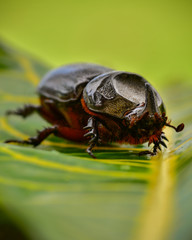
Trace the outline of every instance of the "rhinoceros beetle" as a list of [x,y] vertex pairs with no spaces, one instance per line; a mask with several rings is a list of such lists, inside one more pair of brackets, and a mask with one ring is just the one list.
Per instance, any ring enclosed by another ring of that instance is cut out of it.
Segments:
[[93,147],[99,142],[105,143],[108,142],[114,142],[134,144],[142,144],[146,142],[154,144],[152,151],[142,151],[139,155],[146,154],[155,155],[158,149],[161,150],[160,145],[166,147],[164,140],[168,141],[162,129],[166,126],[172,127],[178,132],[183,131],[184,125],[182,122],[178,127],[171,126],[167,118],[164,103],[158,92],[153,88],[149,82],[139,75],[132,73],[121,71],[115,71],[109,68],[93,64],[72,64],[74,65],[63,66],[49,72],[40,82],[37,90],[40,100],[40,105],[32,105],[30,104],[16,110],[8,111],[8,115],[14,114],[19,115],[25,118],[35,112],[39,114],[46,120],[52,124],[52,126],[39,131],[36,137],[32,137],[27,140],[6,140],[7,143],[13,142],[26,144],[30,144],[34,146],[38,145],[51,134],[70,140],[78,142],[87,142],[89,138],[89,145],[86,151],[94,158],[92,151]]

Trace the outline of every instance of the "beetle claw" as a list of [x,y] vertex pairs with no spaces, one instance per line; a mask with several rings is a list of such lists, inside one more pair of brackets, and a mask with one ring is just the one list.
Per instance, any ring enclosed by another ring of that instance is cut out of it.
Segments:
[[138,152],[140,153],[138,155],[140,156],[145,155],[149,155],[153,156],[157,154],[155,153],[147,150],[145,151]]
[[24,140],[8,140],[4,142],[6,143],[13,143],[26,144],[33,145],[35,147],[37,146],[52,133],[55,134],[57,130],[57,126],[53,126],[53,127],[46,128],[41,131],[39,131],[37,136],[33,137],[28,138],[30,139]]
[[161,151],[161,148],[159,144],[157,144],[157,148]]
[[35,148],[38,144],[39,146],[39,143],[36,138],[30,138],[27,140],[7,140],[3,143],[13,143],[26,144],[33,145]]
[[167,148],[167,144],[166,146],[165,142],[161,141],[158,143],[160,144],[166,148]]
[[161,136],[163,139],[169,142],[169,141],[166,136],[162,135],[164,136]]
[[92,152],[90,148],[86,149],[86,151],[92,158],[96,159],[96,158]]

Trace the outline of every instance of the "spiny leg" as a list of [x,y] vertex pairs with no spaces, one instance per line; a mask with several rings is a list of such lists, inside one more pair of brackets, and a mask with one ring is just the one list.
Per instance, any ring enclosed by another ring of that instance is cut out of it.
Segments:
[[6,113],[6,115],[18,115],[23,117],[24,118],[28,117],[30,115],[35,112],[41,113],[40,112],[41,110],[41,106],[37,105],[27,104],[22,107],[15,110],[8,110]]
[[[158,140],[153,141],[154,146],[153,147],[153,151],[148,151],[150,150],[143,151],[139,153],[139,156],[146,155],[148,155],[155,156],[157,153],[158,148],[161,152],[161,145],[166,148],[167,148],[167,146],[164,141],[164,140],[169,141],[166,137],[164,133],[165,132],[162,132],[159,138],[158,139]],[[152,142],[149,143],[149,144],[150,145]]]
[[86,151],[91,157],[96,158],[93,154],[92,151],[93,147],[98,143],[98,122],[94,119],[96,118],[90,117],[88,120],[87,126],[83,128],[89,130],[84,136],[86,137],[90,136],[91,138],[90,142],[89,140],[90,145],[89,146],[86,150]]
[[57,132],[57,126],[52,126],[54,127],[49,127],[37,132],[38,134],[38,135],[34,137],[30,137],[29,139],[25,140],[11,140],[13,139],[5,141],[5,143],[15,143],[26,144],[33,145],[35,147],[38,145],[51,134],[56,134]]

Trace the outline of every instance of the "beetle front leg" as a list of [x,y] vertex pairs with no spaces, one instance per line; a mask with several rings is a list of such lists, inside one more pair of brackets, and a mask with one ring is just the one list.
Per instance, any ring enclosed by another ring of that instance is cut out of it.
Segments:
[[54,127],[49,127],[42,130],[43,131],[38,131],[38,135],[34,137],[30,137],[29,139],[25,140],[6,140],[5,143],[13,143],[26,144],[33,145],[35,147],[37,146],[45,139],[51,134],[56,134],[57,130],[57,126],[52,126]]
[[37,105],[27,104],[22,107],[15,110],[8,110],[6,113],[6,115],[18,115],[23,117],[24,118],[28,117],[29,116],[33,113],[36,112],[40,113],[41,109],[41,106]]
[[88,132],[83,136],[88,137],[90,136],[91,138],[89,142],[90,144],[88,148],[87,147],[86,151],[91,157],[96,158],[93,154],[92,151],[93,147],[98,143],[98,123],[95,118],[91,117],[88,120],[87,126],[83,128],[88,130]]
[[157,154],[157,150],[158,148],[161,152],[161,148],[159,142],[154,142],[153,151],[149,151],[149,150],[139,152],[139,156],[146,155],[155,156]]
[[[154,144],[153,148],[153,151],[148,151],[148,150],[140,152],[139,155],[139,156],[144,155],[148,155],[155,156],[157,153],[158,148],[161,152],[161,146],[165,147],[166,149],[167,147],[167,146],[164,141],[164,140],[169,141],[166,137],[163,131],[160,136],[156,141],[154,139],[153,144]],[[149,146],[151,143],[153,142],[149,142]]]
[[140,153],[138,154],[139,156],[148,155],[152,156],[156,155],[156,152],[152,152],[152,151],[147,150],[145,151],[138,152]]

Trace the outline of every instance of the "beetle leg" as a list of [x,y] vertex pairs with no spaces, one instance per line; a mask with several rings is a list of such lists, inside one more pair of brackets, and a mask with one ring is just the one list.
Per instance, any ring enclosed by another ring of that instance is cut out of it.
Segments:
[[25,105],[21,108],[19,108],[15,110],[8,110],[6,113],[6,115],[18,115],[23,117],[24,118],[28,117],[30,115],[35,112],[40,112],[41,108],[41,106],[29,104]]
[[169,142],[169,141],[166,136],[163,135],[161,136],[162,138],[163,139]]
[[160,144],[166,148],[167,148],[167,146],[164,141],[160,140],[159,144]]
[[156,144],[155,144],[153,148],[153,156],[157,154],[157,148],[160,148],[158,146],[160,145]]
[[164,132],[163,131],[158,139],[158,141],[153,141],[154,145],[153,150],[153,155],[156,155],[157,154],[157,150],[158,148],[161,152],[161,146],[159,145],[161,145],[166,148],[167,148],[167,146],[164,141],[164,140],[168,141],[168,140],[165,136]]
[[92,151],[93,147],[98,143],[98,122],[94,119],[96,118],[91,117],[88,119],[88,123],[86,127],[84,127],[84,129],[88,129],[88,132],[84,135],[85,137],[90,136],[91,138],[89,142],[90,144],[88,148],[87,147],[86,151],[91,157],[96,158],[93,154]]
[[35,147],[38,145],[51,134],[53,133],[54,135],[57,131],[57,126],[52,126],[54,127],[49,127],[42,130],[43,131],[38,131],[38,135],[34,137],[30,137],[29,139],[25,140],[8,140],[4,142],[6,143],[15,143],[26,144],[33,145]]
[[92,152],[92,149],[95,145],[95,143],[92,143],[86,150],[86,151],[92,158],[96,158]]
[[152,156],[156,155],[156,153],[146,150],[147,151],[143,151],[139,152],[139,156],[145,155],[149,155],[148,154]]
[[161,146],[160,148],[159,142],[155,141],[154,140],[153,144],[154,142],[153,151],[146,150],[146,151],[139,152],[139,156],[146,155],[150,154],[148,155],[153,156],[155,156],[157,154],[157,150],[158,148],[161,152]]

